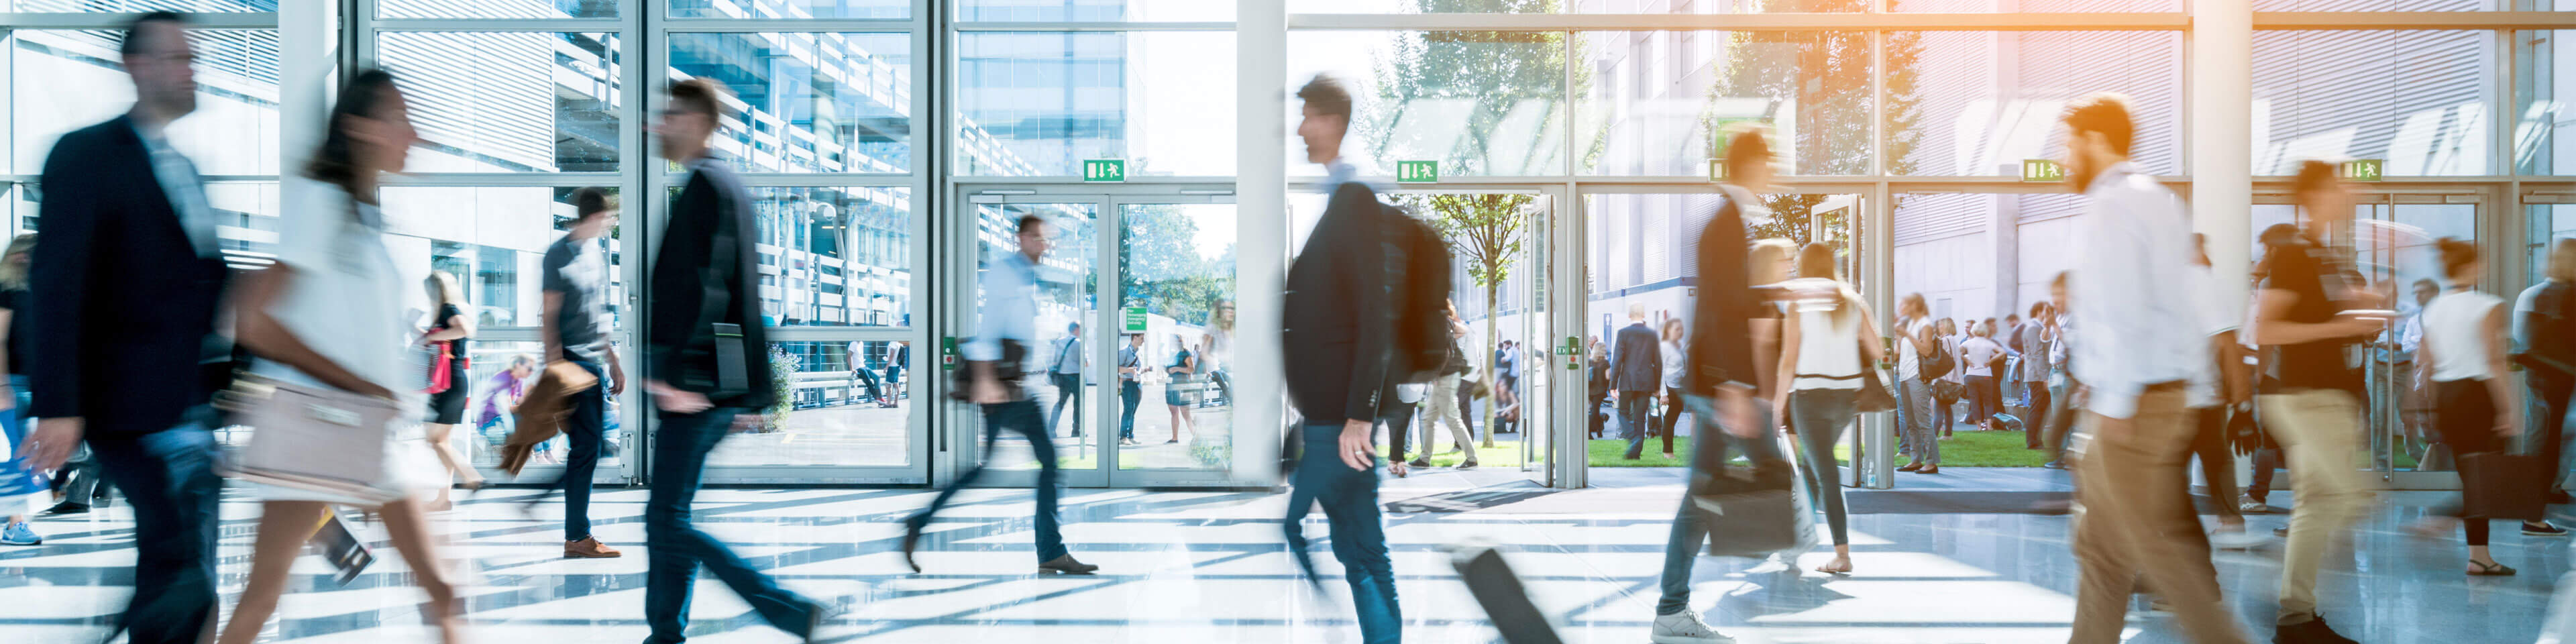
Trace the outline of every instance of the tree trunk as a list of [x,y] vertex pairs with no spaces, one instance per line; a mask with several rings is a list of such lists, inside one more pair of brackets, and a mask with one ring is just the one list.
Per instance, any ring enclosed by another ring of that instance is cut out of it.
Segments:
[[[1503,388],[1500,380],[1501,374],[1493,370],[1493,352],[1488,349],[1485,353],[1488,364],[1487,372],[1494,385],[1494,403],[1489,406],[1489,416],[1481,443],[1482,449],[1495,447],[1494,436],[1502,407]],[[1490,281],[1485,286],[1485,299],[1487,306],[1486,335],[1489,344],[1499,346],[1497,323],[1499,315],[1497,296],[1498,286]],[[1517,401],[1517,395],[1514,391],[1514,400]],[[1487,274],[1491,275],[1490,266]]]

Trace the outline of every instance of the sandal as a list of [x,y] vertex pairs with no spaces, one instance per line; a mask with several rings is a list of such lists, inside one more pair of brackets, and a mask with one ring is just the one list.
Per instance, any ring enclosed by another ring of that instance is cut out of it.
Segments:
[[2470,564],[2479,568],[2465,573],[2469,576],[2511,576],[2516,574],[2516,570],[2498,563],[2470,561]]

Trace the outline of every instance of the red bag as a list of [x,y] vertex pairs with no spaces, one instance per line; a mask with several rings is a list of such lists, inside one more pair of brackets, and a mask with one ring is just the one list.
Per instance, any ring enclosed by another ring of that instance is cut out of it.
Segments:
[[430,366],[429,383],[423,393],[434,394],[442,393],[454,385],[451,378],[451,372],[457,358],[452,354],[453,342],[440,342],[437,346],[437,356]]

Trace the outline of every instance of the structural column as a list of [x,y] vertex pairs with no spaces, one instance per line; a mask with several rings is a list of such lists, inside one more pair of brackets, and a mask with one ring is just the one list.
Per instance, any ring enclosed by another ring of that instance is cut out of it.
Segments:
[[2191,212],[2195,231],[2205,234],[2221,297],[2236,303],[2247,302],[2252,243],[2250,225],[2252,173],[2251,114],[2251,9],[2243,0],[2194,0],[2188,94],[2191,100],[2188,123],[2189,141],[2188,173],[2191,178]]
[[1259,392],[1284,392],[1283,357],[1280,332],[1289,225],[1286,208],[1285,68],[1287,15],[1285,0],[1237,0],[1237,123],[1238,309],[1233,364],[1244,366],[1232,374],[1237,391],[1256,393],[1238,397],[1232,432],[1233,476],[1238,480],[1275,480],[1284,422],[1284,396]]
[[280,168],[301,168],[306,155],[318,145],[335,88],[340,56],[339,2],[289,2],[280,4],[277,14],[279,34],[279,73],[278,102]]

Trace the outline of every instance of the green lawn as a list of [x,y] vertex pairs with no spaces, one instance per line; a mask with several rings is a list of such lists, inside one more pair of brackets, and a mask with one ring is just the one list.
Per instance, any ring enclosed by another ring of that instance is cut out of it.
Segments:
[[[2041,451],[2025,449],[2021,433],[2008,432],[1962,431],[1941,443],[1942,465],[1953,467],[2039,467],[2045,460]],[[1625,460],[1626,441],[1614,439],[1593,439],[1588,446],[1590,467],[1679,467],[1688,465],[1689,437],[1675,439],[1676,460],[1665,460],[1660,456],[1661,439],[1650,439],[1642,459],[1634,461]],[[1837,462],[1848,464],[1850,447],[1847,439],[1836,444]],[[1901,466],[1905,461],[1900,457],[1898,462]]]

